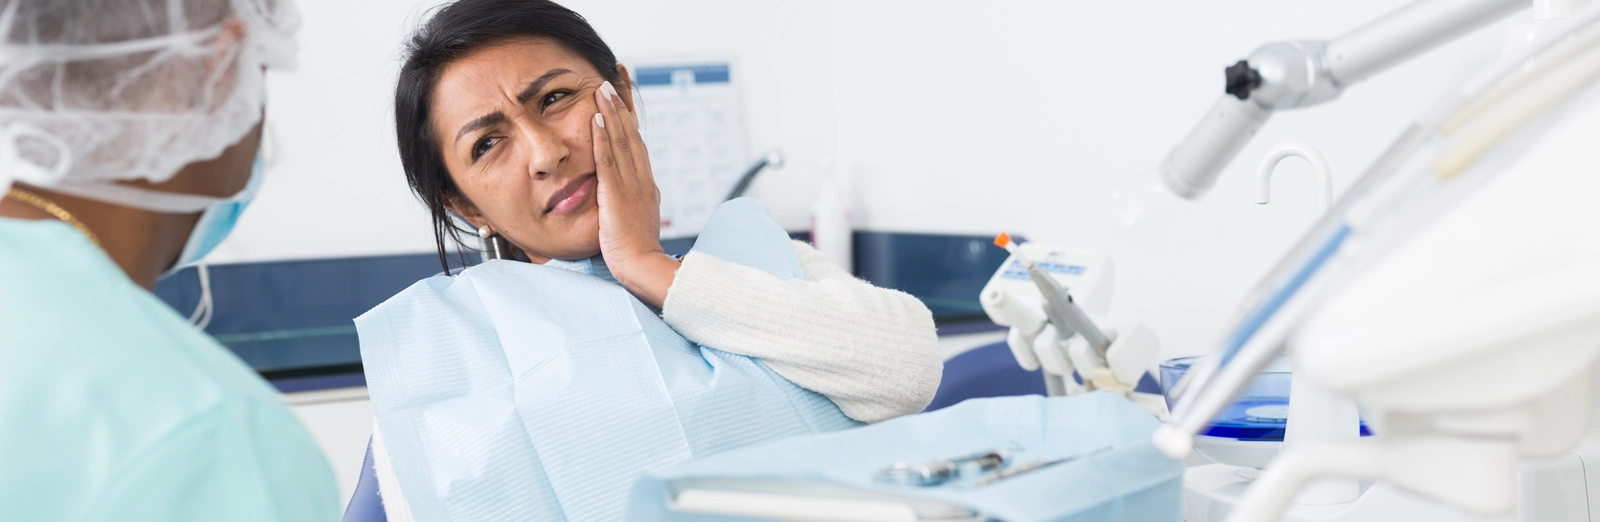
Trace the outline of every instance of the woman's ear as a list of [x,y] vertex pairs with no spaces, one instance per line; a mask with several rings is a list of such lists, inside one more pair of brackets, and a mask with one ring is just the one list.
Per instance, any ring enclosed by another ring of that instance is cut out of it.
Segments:
[[476,207],[464,198],[453,196],[443,196],[443,204],[446,209],[456,214],[466,221],[475,229],[481,228],[487,225],[487,221],[482,215]]
[[616,71],[619,75],[621,85],[614,85],[630,112],[637,114],[636,102],[633,96],[633,86],[632,79],[626,66],[620,63],[616,65]]

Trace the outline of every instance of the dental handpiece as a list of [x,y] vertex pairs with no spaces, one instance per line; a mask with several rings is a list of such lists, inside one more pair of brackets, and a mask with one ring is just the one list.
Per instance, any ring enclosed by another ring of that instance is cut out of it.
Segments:
[[[1075,303],[1067,290],[1055,284],[1053,279],[1036,266],[1029,266],[1030,275],[1040,287],[1041,292],[1046,292],[1046,312],[1057,325],[1066,325],[1067,329],[1058,326],[1058,332],[1063,332],[1069,338],[1073,331],[1084,337],[1085,340],[1103,359],[1111,343],[1108,337],[1090,320],[1085,312]],[[1041,278],[1052,283],[1049,288],[1040,284]]]
[[1008,251],[1020,262],[1045,298],[1045,312],[1051,323],[1056,325],[1058,336],[1063,340],[1069,339],[1074,333],[1082,336],[1098,355],[1104,358],[1111,343],[1109,339],[1074,301],[1068,291],[1040,267],[1024,255],[1016,243],[1011,240],[1008,234],[1001,233],[994,242]]

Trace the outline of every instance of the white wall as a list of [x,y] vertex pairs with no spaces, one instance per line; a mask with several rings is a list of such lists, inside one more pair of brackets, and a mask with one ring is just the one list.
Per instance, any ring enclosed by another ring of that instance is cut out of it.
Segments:
[[1318,211],[1309,168],[1297,160],[1286,161],[1275,178],[1276,204],[1264,207],[1253,204],[1256,165],[1270,146],[1291,139],[1312,143],[1326,153],[1336,173],[1336,190],[1347,188],[1427,102],[1495,57],[1500,39],[1498,29],[1484,30],[1353,88],[1333,104],[1275,115],[1200,203],[1176,205],[1130,232],[1115,227],[1109,195],[1115,186],[1155,178],[1155,168],[1221,93],[1222,69],[1267,40],[1333,37],[1402,4],[1391,0],[1298,1],[1264,0],[1125,2],[1035,2],[1003,0],[981,3],[936,0],[917,2],[837,2],[833,48],[838,147],[856,165],[866,228],[881,230],[993,233],[1004,228],[1058,246],[1111,251],[1119,273],[1111,313],[1144,319],[1160,334],[1168,357],[1209,351],[1241,298],[1314,220]]
[[[836,157],[855,177],[859,226],[871,230],[985,234],[1007,230],[1061,246],[1112,251],[1120,272],[1112,313],[1142,318],[1161,333],[1168,356],[1206,351],[1242,295],[1316,217],[1310,170],[1293,159],[1280,166],[1274,206],[1252,204],[1254,165],[1269,146],[1293,138],[1321,147],[1335,167],[1337,189],[1346,188],[1429,100],[1487,63],[1498,52],[1498,25],[1354,87],[1334,104],[1276,115],[1201,203],[1173,205],[1129,232],[1115,227],[1109,194],[1115,186],[1154,178],[1154,168],[1220,93],[1221,69],[1268,40],[1332,37],[1402,4],[1391,0],[1250,0],[1123,2],[963,1],[571,0],[567,4],[585,15],[623,58],[731,57],[744,91],[752,154],[778,146],[788,153],[791,167],[765,175],[751,191],[772,205],[781,225],[803,230],[825,157]],[[217,257],[223,262],[429,251],[433,247],[427,217],[407,191],[395,157],[390,105],[400,37],[413,25],[422,4],[382,0],[301,3],[305,18],[300,71],[271,78],[269,110],[280,158],[255,205]]]
[[286,401],[322,451],[332,469],[339,491],[341,505],[348,502],[359,481],[373,424],[373,410],[364,386],[285,394]]
[[[230,237],[211,258],[220,263],[427,252],[433,250],[432,228],[425,210],[411,195],[399,166],[393,127],[393,88],[403,39],[439,1],[342,0],[301,2],[300,65],[294,72],[269,74],[268,122],[273,136],[274,161],[258,197]],[[751,194],[769,200],[779,221],[790,229],[805,229],[815,181],[805,176],[833,147],[828,43],[832,17],[829,3],[733,0],[633,1],[580,0],[563,3],[587,17],[623,61],[683,57],[733,59],[747,106],[746,123],[753,155],[780,145],[790,158],[790,168],[762,180]]]
[[398,159],[392,120],[393,91],[401,40],[425,5],[436,3],[387,0],[337,1],[298,1],[303,23],[299,36],[299,67],[291,73],[269,72],[267,118],[273,158],[260,192],[231,235],[211,257],[215,262],[259,261],[422,252],[432,251],[433,239],[427,213],[409,193]]

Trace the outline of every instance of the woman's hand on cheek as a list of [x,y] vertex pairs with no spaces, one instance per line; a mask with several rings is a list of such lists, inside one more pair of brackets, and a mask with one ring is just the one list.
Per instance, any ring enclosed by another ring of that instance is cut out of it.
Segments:
[[660,248],[660,196],[651,171],[648,156],[639,132],[637,119],[630,113],[610,83],[606,82],[596,93],[598,111],[591,124],[598,185],[599,237],[601,253],[614,277],[641,301],[658,308],[662,306],[678,265]]

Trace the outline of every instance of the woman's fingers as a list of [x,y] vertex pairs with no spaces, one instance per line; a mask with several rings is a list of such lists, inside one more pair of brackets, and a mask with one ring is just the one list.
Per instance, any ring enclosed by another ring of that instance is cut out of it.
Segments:
[[[609,90],[613,96],[614,105],[619,114],[620,122],[618,126],[621,134],[628,144],[626,151],[630,155],[635,169],[634,173],[642,180],[653,180],[653,176],[649,161],[648,152],[642,138],[639,120],[636,114],[629,110],[625,102],[612,86]],[[609,81],[606,85],[610,86]]]
[[592,119],[591,127],[597,179],[603,184],[613,184],[620,180],[621,175],[619,171],[617,157],[611,144],[611,140],[607,129],[608,125],[604,114],[597,112]]
[[601,251],[616,278],[638,296],[657,295],[648,289],[658,287],[661,297],[671,282],[669,270],[664,285],[659,279],[648,274],[651,263],[665,258],[660,246],[659,190],[650,176],[648,161],[637,130],[637,122],[612,86],[606,82],[596,92],[597,109],[591,127],[597,175],[599,179],[599,236]]
[[635,164],[623,123],[626,117],[620,112],[623,108],[617,106],[615,91],[609,82],[604,82],[600,88],[596,90],[597,106],[605,121],[604,129],[622,179],[630,182],[637,177],[634,171]]

